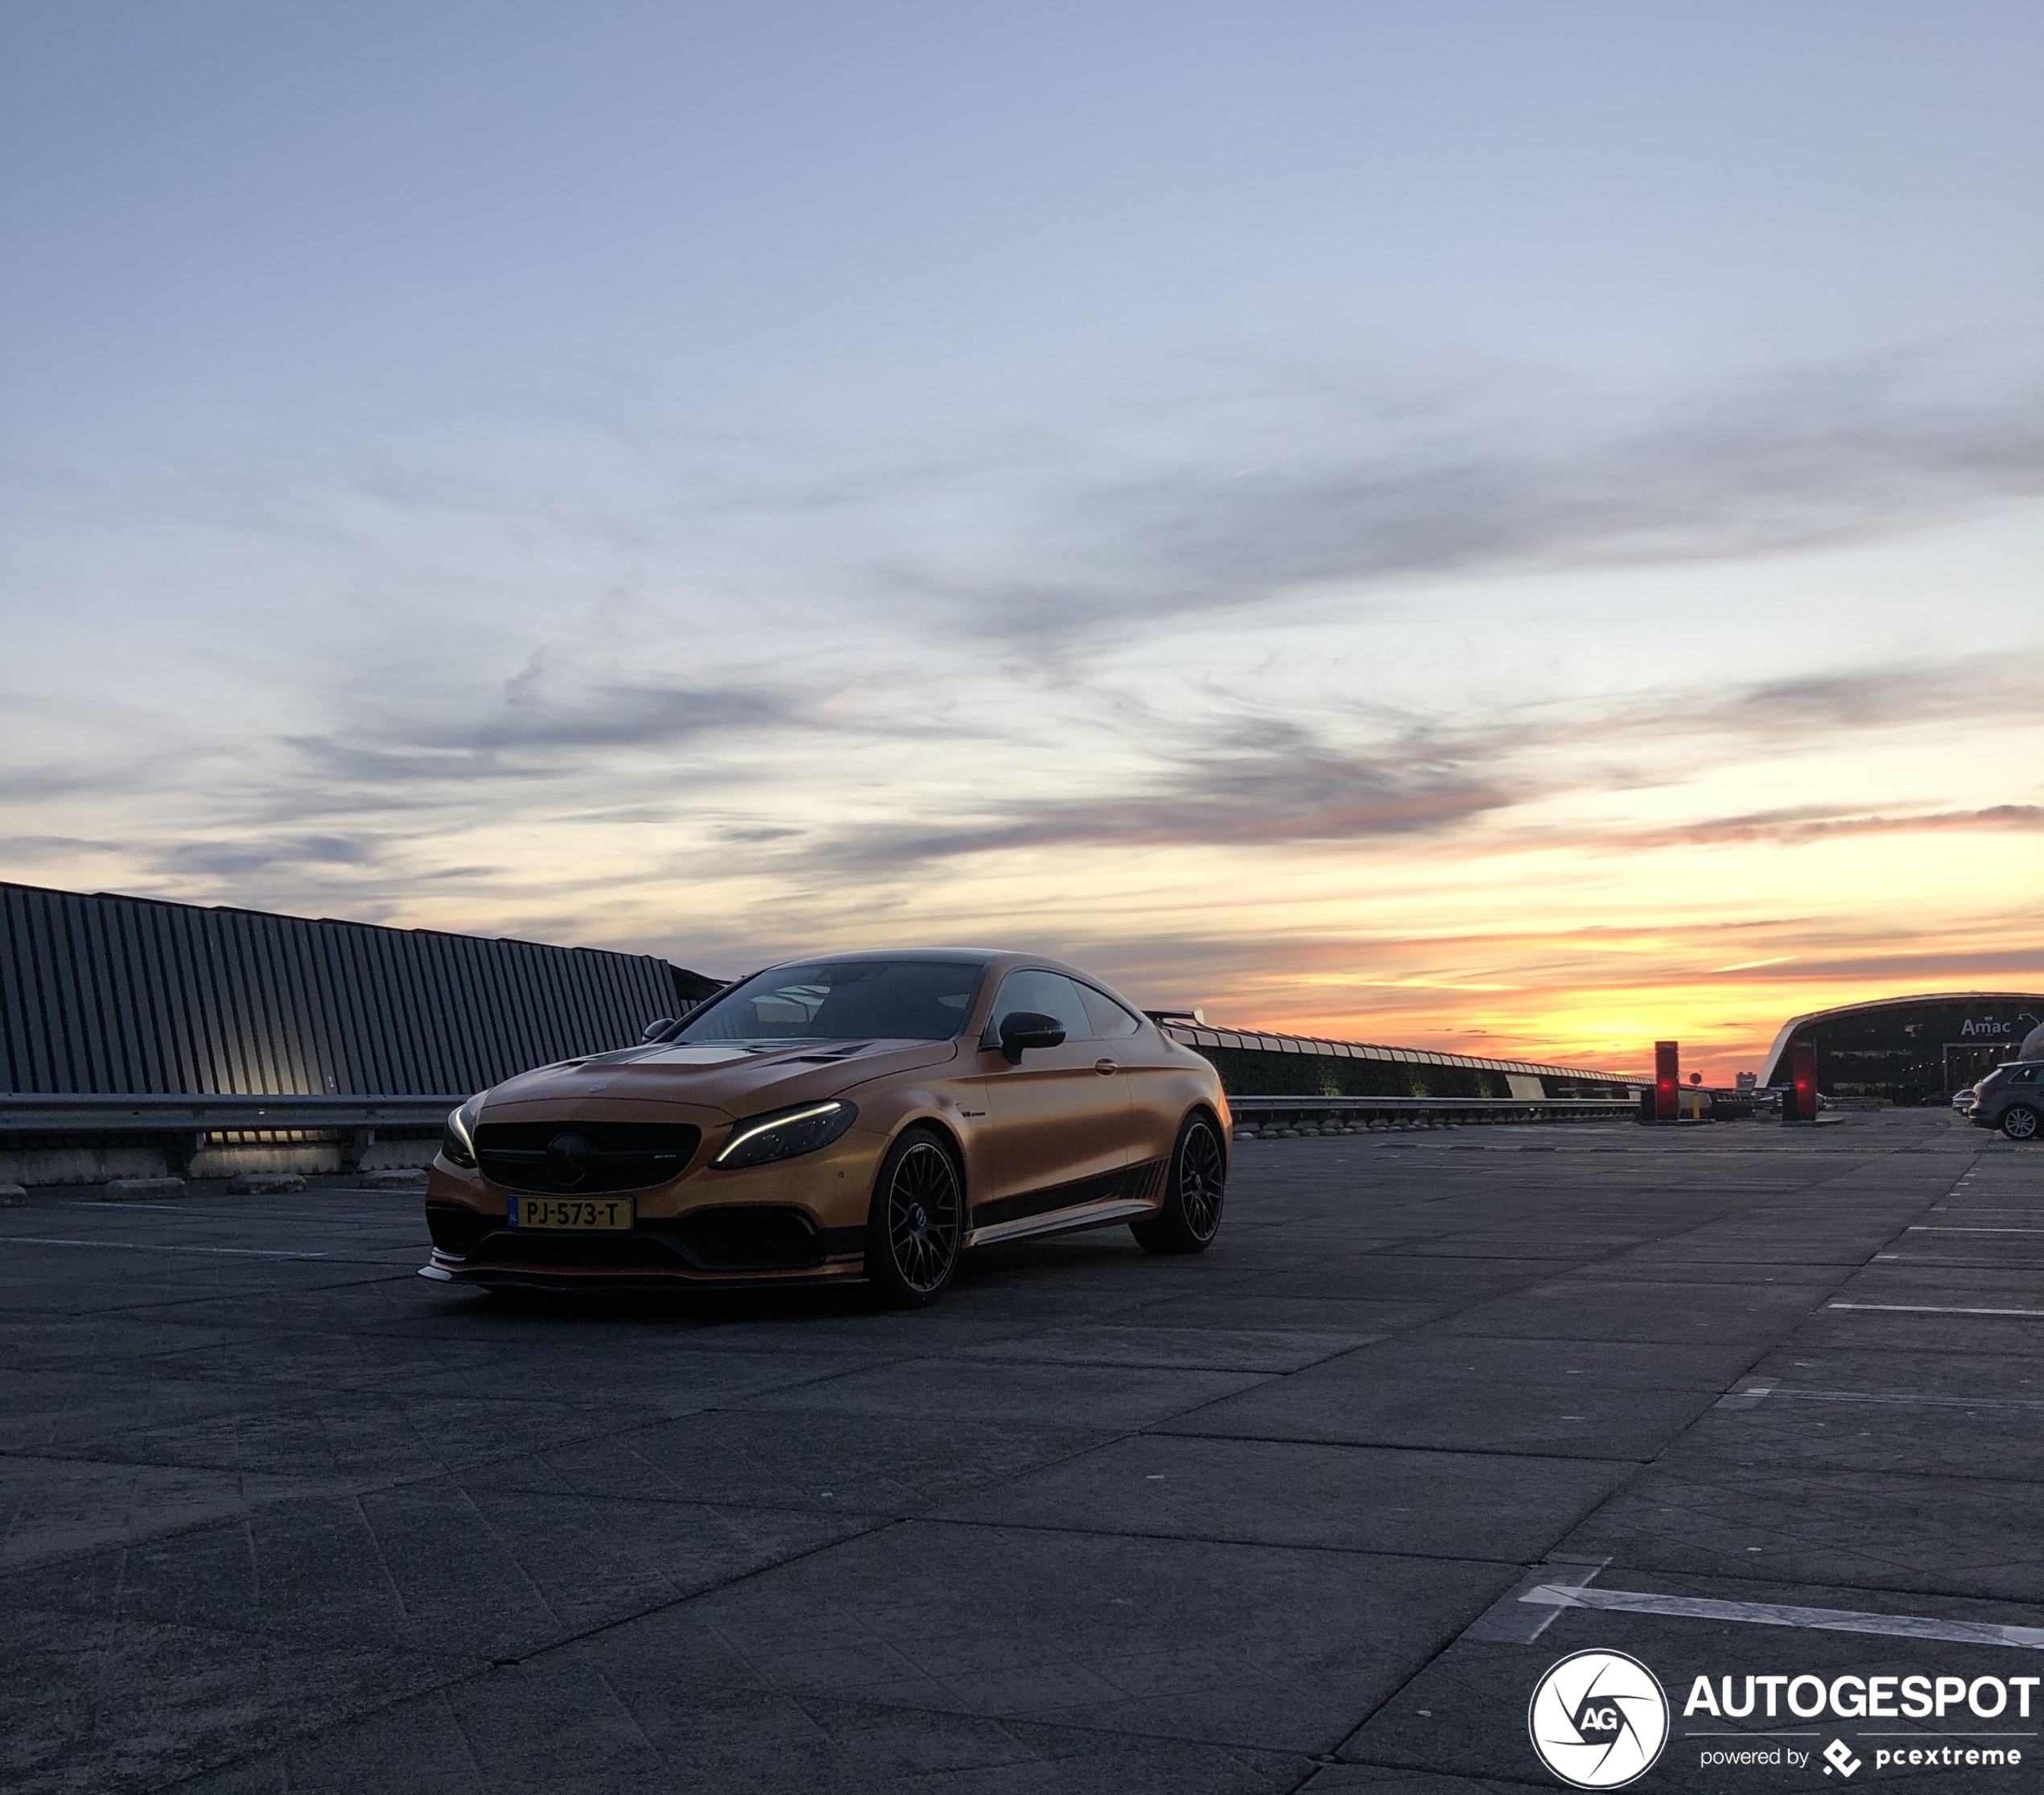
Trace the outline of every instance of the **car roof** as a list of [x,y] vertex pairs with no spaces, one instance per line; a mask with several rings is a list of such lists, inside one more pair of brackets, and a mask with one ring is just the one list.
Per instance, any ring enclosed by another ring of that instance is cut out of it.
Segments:
[[901,947],[896,948],[814,952],[789,956],[763,967],[761,972],[804,964],[915,961],[981,965],[1006,963],[1052,968],[1098,983],[1096,976],[1052,955],[1012,949],[966,949],[947,947]]
[[821,963],[847,963],[913,961],[983,965],[1003,956],[996,951],[906,947],[890,949],[814,952],[794,955],[769,964],[760,970],[770,971],[781,967]]
[[[972,949],[907,947],[897,948],[811,953],[776,962],[731,982],[735,984],[783,968],[807,964],[915,961],[962,964],[1003,971],[1034,968],[1060,972],[1114,996],[1114,988],[1095,974],[1051,955],[1009,949]],[[1125,997],[1115,1000],[1134,1008]]]

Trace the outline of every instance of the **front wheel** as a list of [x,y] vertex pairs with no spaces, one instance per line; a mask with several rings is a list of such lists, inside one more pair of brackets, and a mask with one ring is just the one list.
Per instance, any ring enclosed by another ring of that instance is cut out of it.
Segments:
[[2034,1138],[2038,1132],[2039,1119],[2037,1111],[2025,1106],[2018,1104],[2011,1106],[2003,1115],[2001,1125],[2005,1135],[2013,1141],[2025,1141]]
[[1182,1124],[1168,1169],[1165,1204],[1159,1216],[1131,1223],[1131,1230],[1141,1247],[1154,1253],[1185,1254],[1204,1251],[1218,1232],[1225,1197],[1226,1157],[1212,1120],[1197,1113]]
[[868,1223],[866,1256],[867,1275],[879,1299],[891,1306],[911,1307],[929,1304],[942,1294],[956,1269],[963,1228],[964,1204],[962,1177],[949,1147],[933,1131],[917,1127],[905,1133],[890,1148],[880,1170]]

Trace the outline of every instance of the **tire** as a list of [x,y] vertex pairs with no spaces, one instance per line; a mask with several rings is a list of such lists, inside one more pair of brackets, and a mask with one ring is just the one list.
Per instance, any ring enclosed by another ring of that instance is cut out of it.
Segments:
[[947,1143],[933,1129],[917,1127],[905,1131],[890,1147],[878,1174],[867,1228],[866,1263],[867,1277],[877,1299],[887,1307],[917,1307],[931,1303],[942,1295],[955,1273],[963,1232],[965,1209],[963,1181],[955,1157]]
[[2034,1139],[2038,1133],[2039,1119],[2037,1111],[2025,1105],[2013,1104],[2004,1113],[2001,1120],[2001,1130],[2011,1141],[2026,1141]]
[[1144,1250],[1159,1254],[1188,1254],[1205,1251],[1218,1232],[1224,1204],[1226,1161],[1214,1121],[1207,1114],[1195,1112],[1182,1124],[1168,1164],[1165,1203],[1160,1215],[1131,1223],[1131,1232]]

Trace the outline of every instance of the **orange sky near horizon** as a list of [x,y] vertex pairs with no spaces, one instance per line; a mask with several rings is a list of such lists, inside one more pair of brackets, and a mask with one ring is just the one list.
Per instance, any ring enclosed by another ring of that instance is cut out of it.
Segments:
[[[2044,557],[2044,512],[1774,564],[1605,573],[1590,581],[1494,583],[1354,607],[1334,596],[1187,633],[1160,659],[1152,636],[1102,644],[1052,679],[994,660],[932,686],[869,649],[863,673],[814,679],[766,716],[672,737],[606,737],[641,683],[661,677],[657,630],[628,621],[497,686],[497,713],[534,732],[492,745],[488,716],[441,736],[397,712],[319,732],[257,712],[249,742],[173,729],[181,750],[14,798],[9,875],[37,883],[656,952],[720,977],[808,951],[920,943],[1032,947],[1091,968],[1147,1008],[1202,1008],[1214,1022],[1638,1073],[1663,1038],[1712,1083],[1753,1071],[1789,1016],[1880,996],[1960,990],[2044,991],[2044,734],[2023,658],[1979,661],[1941,647],[1912,600],[1927,568],[1965,569],[1976,602],[2044,648],[2044,609],[2018,602]],[[1607,625],[1613,588],[1644,612],[1715,593],[1727,611],[1765,580],[1778,588],[1766,630],[1680,647],[1682,631],[1635,640]],[[47,713],[38,737],[45,749],[99,728],[96,716]],[[982,727],[1025,699],[1024,727]],[[1566,655],[1535,662],[1543,635],[1566,641]]]

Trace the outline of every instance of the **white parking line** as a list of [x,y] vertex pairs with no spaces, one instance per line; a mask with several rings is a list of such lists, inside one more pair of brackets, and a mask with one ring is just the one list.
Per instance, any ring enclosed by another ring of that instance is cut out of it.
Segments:
[[1773,1379],[1749,1380],[1745,1387],[1721,1397],[1712,1406],[1720,1410],[1740,1410],[1755,1407],[1775,1389],[1777,1380]]
[[1524,1644],[1534,1643],[1559,1616],[1560,1607],[1549,1605],[1544,1613],[1530,1616],[1521,1607],[1521,1600],[1531,1601],[1531,1591],[1540,1586],[1564,1590],[1589,1583],[1608,1562],[1608,1558],[1577,1561],[1556,1556],[1533,1568],[1514,1590],[1507,1591],[1470,1626],[1465,1636],[1473,1639]]
[[1586,1587],[1570,1589],[1543,1583],[1520,1595],[1522,1603],[1704,1620],[2044,1650],[2044,1628],[1667,1595]]
[[2044,1318],[2044,1310],[1866,1303],[1834,1301],[1826,1304],[1828,1309],[1990,1316]]
[[233,1248],[49,1237],[6,1236],[5,1244],[67,1247],[97,1247],[148,1252],[262,1257],[268,1259],[323,1260],[330,1256],[323,1252]]
[[1951,1232],[1978,1233],[2037,1235],[2044,1234],[2044,1229],[2010,1227],[1972,1227],[1938,1224],[1911,1224],[1907,1232]]
[[1996,1398],[1936,1396],[1912,1393],[1873,1393],[1817,1389],[1783,1389],[1773,1392],[1774,1400],[1922,1406],[1946,1406],[1970,1410],[1986,1409],[2044,1409],[2044,1399]]

